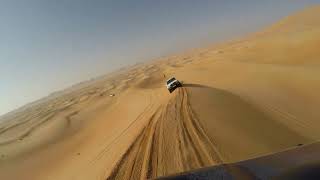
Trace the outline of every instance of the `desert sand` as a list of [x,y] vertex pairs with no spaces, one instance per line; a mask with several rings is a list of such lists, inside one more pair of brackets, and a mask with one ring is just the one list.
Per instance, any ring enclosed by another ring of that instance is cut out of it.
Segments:
[[[306,144],[318,141],[320,137],[320,110],[320,50],[320,6],[315,6],[304,10],[288,17],[260,32],[244,38],[208,47],[196,49],[150,62],[129,67],[102,77],[76,85],[64,91],[58,92],[1,117],[0,126],[0,179],[123,179],[144,179],[173,174],[193,169],[224,163],[240,161],[293,148],[300,144]],[[166,90],[165,82],[171,75],[182,81],[184,86],[176,90],[171,94]]]

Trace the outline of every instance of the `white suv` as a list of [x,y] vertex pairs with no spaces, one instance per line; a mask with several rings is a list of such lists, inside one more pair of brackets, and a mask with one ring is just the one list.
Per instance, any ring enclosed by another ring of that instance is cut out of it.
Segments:
[[181,87],[182,86],[180,82],[176,79],[173,77],[169,79],[168,79],[166,83],[166,86],[170,93],[174,91],[177,87]]

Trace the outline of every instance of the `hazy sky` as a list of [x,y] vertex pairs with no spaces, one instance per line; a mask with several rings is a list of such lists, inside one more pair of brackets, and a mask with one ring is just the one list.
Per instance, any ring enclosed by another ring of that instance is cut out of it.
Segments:
[[320,3],[320,0],[270,0],[266,1],[248,0],[85,0],[0,0],[0,115],[27,103],[47,95],[51,92],[64,88],[73,84],[111,71],[125,65],[154,58],[187,48],[196,47],[204,44],[242,35],[262,28],[293,12],[313,3]]

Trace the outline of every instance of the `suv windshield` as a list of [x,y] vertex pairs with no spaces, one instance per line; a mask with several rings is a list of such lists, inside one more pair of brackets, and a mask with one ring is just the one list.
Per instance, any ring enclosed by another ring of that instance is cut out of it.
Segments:
[[167,83],[168,84],[174,81],[175,80],[177,79],[174,78],[172,78],[168,80]]

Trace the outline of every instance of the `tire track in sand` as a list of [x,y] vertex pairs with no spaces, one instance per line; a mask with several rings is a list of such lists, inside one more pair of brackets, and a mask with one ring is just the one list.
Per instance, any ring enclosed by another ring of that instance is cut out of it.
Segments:
[[211,165],[222,163],[222,161],[216,148],[217,146],[212,142],[199,122],[189,103],[188,96],[185,88],[179,88],[171,95],[173,96],[168,102],[168,103],[160,107],[153,115],[148,123],[143,129],[134,142],[128,149],[118,162],[107,179],[144,179],[167,175],[180,172]]

